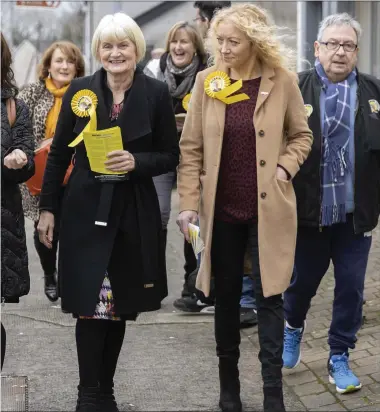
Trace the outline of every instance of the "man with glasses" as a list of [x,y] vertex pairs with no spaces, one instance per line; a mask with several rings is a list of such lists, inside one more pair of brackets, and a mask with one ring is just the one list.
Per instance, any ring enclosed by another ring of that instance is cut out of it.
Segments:
[[300,344],[306,325],[305,319],[312,299],[316,294],[319,285],[331,262],[334,266],[335,285],[332,318],[328,338],[330,350],[327,366],[330,384],[335,384],[338,393],[348,393],[362,388],[360,381],[349,366],[349,349],[355,349],[356,335],[361,325],[365,275],[372,238],[372,231],[378,224],[380,191],[379,179],[380,173],[380,81],[374,77],[359,72],[356,67],[359,42],[362,30],[360,24],[346,13],[328,16],[321,22],[317,40],[314,45],[316,59],[314,68],[299,74],[299,82],[314,139],[311,153],[294,180],[298,211],[298,231],[294,275],[290,286],[284,296],[284,307],[286,321],[283,358],[285,368],[294,369],[301,360]]

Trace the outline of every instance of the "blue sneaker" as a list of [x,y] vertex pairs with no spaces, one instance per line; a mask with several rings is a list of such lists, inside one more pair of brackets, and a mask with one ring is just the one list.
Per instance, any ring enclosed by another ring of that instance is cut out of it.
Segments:
[[295,329],[290,327],[286,325],[284,332],[284,341],[283,360],[283,364],[284,368],[288,369],[292,369],[296,367],[300,363],[301,359],[301,342],[304,331],[306,326],[306,322],[304,322],[304,327]]
[[362,386],[359,380],[353,372],[350,367],[348,361],[348,356],[345,352],[341,355],[332,355],[328,363],[329,378],[329,382],[336,385],[336,391],[341,394],[353,392],[359,390]]

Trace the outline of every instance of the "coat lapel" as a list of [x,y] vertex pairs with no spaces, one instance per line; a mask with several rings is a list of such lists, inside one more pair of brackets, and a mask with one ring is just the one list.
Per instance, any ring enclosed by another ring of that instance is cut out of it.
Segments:
[[127,141],[133,141],[152,132],[151,125],[150,110],[148,99],[148,95],[149,91],[147,89],[146,78],[141,69],[137,68],[135,72],[134,80],[127,97],[120,115],[116,123],[122,130],[123,139]]
[[107,107],[105,92],[105,77],[106,73],[102,68],[93,75],[90,81],[90,85],[89,89],[93,91],[96,95],[98,99],[98,103],[96,111],[97,117],[97,129],[100,130],[110,128],[111,124],[109,116],[109,111]]
[[220,135],[223,136],[224,132],[225,121],[226,105],[226,104],[217,99],[211,99],[213,100],[214,108],[219,126],[220,130]]
[[257,114],[270,94],[274,84],[272,80],[271,79],[275,74],[274,69],[268,67],[264,65],[262,67],[262,73],[260,85],[254,116],[257,116]]

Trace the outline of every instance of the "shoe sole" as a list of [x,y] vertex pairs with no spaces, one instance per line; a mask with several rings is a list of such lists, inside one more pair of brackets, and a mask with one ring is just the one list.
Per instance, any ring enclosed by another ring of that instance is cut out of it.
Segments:
[[[302,352],[300,347],[300,353],[297,361],[295,365],[291,367],[289,367],[285,365],[283,367],[286,369],[290,370],[294,369],[300,364],[302,356]],[[306,320],[304,323],[303,336],[306,330]],[[302,340],[301,341],[302,343]]]
[[361,383],[357,386],[351,385],[348,386],[344,389],[340,388],[337,386],[336,385],[335,379],[330,375],[329,376],[329,383],[334,385],[336,386],[336,390],[339,394],[343,394],[350,393],[360,390],[362,388],[362,384]]

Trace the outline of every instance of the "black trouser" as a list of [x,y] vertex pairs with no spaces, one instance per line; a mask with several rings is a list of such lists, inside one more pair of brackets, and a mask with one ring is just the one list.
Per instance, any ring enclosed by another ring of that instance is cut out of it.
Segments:
[[197,260],[192,246],[191,243],[187,242],[185,238],[184,243],[184,251],[185,263],[184,267],[185,273],[185,284],[187,284],[188,278],[191,273],[197,269]]
[[126,325],[125,321],[118,321],[91,319],[78,319],[76,326],[76,339],[79,369],[80,385],[84,387],[96,387],[99,385],[105,388],[109,388],[113,386],[113,380],[116,369],[118,359],[123,343]]
[[[252,267],[257,307],[258,325],[258,333],[260,346],[259,359],[262,365],[262,376],[265,387],[282,387],[282,361],[284,322],[282,294],[264,298],[263,294],[259,263],[259,252],[257,224],[233,224],[215,220],[214,224],[211,257],[211,266],[215,281],[215,294],[216,298],[215,313],[215,327],[216,349],[219,362],[233,362],[237,364],[240,354],[239,348],[240,342],[240,302],[242,287],[242,275],[244,271],[244,257],[248,240],[252,245]],[[274,247],[273,252],[273,258],[276,258]]]

